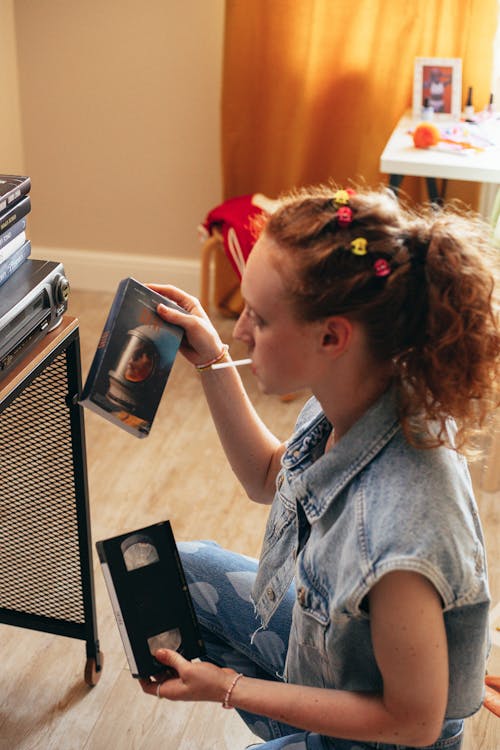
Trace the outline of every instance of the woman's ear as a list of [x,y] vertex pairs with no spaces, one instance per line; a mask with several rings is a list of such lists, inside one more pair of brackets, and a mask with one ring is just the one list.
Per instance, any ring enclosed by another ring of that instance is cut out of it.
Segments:
[[322,333],[321,346],[325,354],[329,356],[337,357],[348,351],[352,339],[353,331],[353,325],[351,321],[344,317],[331,317],[325,321]]

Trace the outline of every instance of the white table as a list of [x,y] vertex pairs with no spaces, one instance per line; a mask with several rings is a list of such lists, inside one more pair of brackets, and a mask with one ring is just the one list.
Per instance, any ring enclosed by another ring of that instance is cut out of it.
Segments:
[[[401,118],[389,139],[380,158],[380,171],[390,175],[389,184],[396,192],[405,175],[420,176],[426,178],[430,201],[440,203],[444,198],[447,180],[451,179],[500,184],[500,146],[479,152],[469,150],[462,152],[446,152],[433,149],[422,149],[414,147],[411,132],[419,122],[407,114]],[[443,183],[441,191],[438,190],[437,179],[441,179]],[[498,127],[500,144],[500,118],[494,127]],[[437,120],[435,124],[443,124],[444,121]]]

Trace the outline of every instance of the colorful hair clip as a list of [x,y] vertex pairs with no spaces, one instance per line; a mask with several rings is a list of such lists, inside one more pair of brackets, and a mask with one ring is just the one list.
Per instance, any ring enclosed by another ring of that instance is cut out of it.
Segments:
[[353,215],[352,209],[347,206],[341,206],[338,210],[336,216],[337,222],[341,227],[345,227],[349,225],[352,221]]
[[346,205],[349,203],[350,193],[346,190],[337,190],[333,197],[333,201],[337,206]]
[[373,267],[374,268],[375,276],[380,277],[385,277],[391,274],[391,268],[387,260],[381,258],[376,260]]
[[359,237],[354,239],[351,243],[350,248],[352,253],[356,255],[362,256],[367,254],[367,241],[365,238]]

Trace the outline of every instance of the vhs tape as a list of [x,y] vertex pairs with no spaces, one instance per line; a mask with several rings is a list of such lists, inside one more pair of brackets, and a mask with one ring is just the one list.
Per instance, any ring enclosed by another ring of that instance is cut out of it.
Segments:
[[17,202],[31,190],[31,179],[27,176],[4,174],[0,174],[0,212],[2,212],[12,205]]
[[164,671],[166,667],[154,658],[153,653],[160,648],[174,649],[189,660],[204,655],[204,647],[170,522],[165,521],[105,540],[95,542],[103,574],[126,654],[132,677],[147,677]]
[[132,278],[127,278],[120,283],[106,322],[81,395],[80,404],[99,414],[139,438],[145,438],[149,433],[179,347],[183,336],[183,330],[164,321],[155,311],[159,302],[184,312],[179,306]]

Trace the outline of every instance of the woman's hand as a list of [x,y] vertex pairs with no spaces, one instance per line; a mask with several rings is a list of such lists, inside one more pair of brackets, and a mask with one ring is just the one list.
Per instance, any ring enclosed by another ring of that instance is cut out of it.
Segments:
[[185,310],[187,315],[160,303],[157,309],[158,315],[169,323],[180,326],[185,332],[185,336],[181,345],[181,351],[193,365],[203,364],[214,359],[221,354],[223,344],[219,335],[197,298],[172,285],[147,284],[149,288],[174,302]]
[[[174,650],[162,649],[154,653],[155,659],[176,673],[174,677],[159,675],[157,681],[141,679],[140,683],[144,692],[153,695],[171,700],[196,701],[210,701],[222,704],[236,673],[230,669],[217,667],[213,664],[205,662],[192,662],[187,660]],[[162,684],[158,690],[158,683]]]

